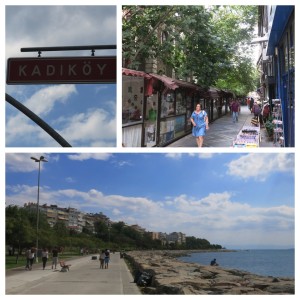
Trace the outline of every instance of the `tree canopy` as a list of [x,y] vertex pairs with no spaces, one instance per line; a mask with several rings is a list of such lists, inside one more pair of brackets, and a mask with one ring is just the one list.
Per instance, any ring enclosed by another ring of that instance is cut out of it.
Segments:
[[184,79],[192,76],[198,84],[204,87],[214,86],[223,89],[230,90],[240,95],[247,93],[255,88],[257,76],[251,57],[253,50],[249,43],[254,34],[254,29],[257,22],[258,6],[231,6],[123,6],[123,58],[128,68],[140,69],[147,59],[158,59],[175,71],[177,78]]
[[[222,246],[211,245],[206,239],[198,239],[194,237],[187,237],[185,244],[164,244],[159,240],[153,240],[149,232],[142,233],[127,225],[122,221],[113,223],[108,226],[108,223],[103,221],[94,221],[94,230],[84,227],[81,233],[77,232],[66,227],[65,223],[61,221],[57,222],[52,228],[48,223],[45,215],[41,212],[40,216],[39,233],[39,248],[46,247],[50,249],[56,246],[71,250],[78,249],[83,247],[93,250],[108,248],[117,250],[126,249],[164,249],[168,248],[175,249],[220,249]],[[19,254],[25,248],[30,247],[34,247],[36,242],[36,213],[37,212],[16,206],[8,206],[6,209],[6,245],[12,246]]]

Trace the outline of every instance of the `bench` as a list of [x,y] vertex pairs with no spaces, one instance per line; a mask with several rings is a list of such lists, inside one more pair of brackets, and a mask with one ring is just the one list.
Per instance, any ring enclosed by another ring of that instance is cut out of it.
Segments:
[[72,266],[70,264],[66,264],[64,261],[60,261],[61,272],[65,272],[69,271],[69,267]]

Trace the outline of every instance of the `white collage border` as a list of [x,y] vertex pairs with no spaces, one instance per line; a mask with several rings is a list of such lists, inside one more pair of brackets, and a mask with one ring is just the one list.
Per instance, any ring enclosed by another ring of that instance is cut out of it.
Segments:
[[[122,5],[162,5],[162,1],[154,0],[150,1],[140,0],[108,0],[85,0],[84,2],[75,0],[50,0],[41,1],[3,0],[0,5],[0,19],[1,21],[0,32],[2,44],[1,57],[2,72],[0,74],[1,85],[0,86],[1,93],[4,97],[6,80],[5,69],[6,64],[5,57],[5,5],[83,5],[115,5],[117,13],[117,93],[116,97],[117,105],[116,117],[117,123],[117,147],[95,147],[91,148],[79,147],[68,148],[52,147],[33,147],[23,148],[5,147],[5,101],[2,102],[2,106],[0,110],[0,128],[1,132],[0,145],[1,149],[0,164],[2,170],[2,175],[0,175],[0,189],[2,192],[2,202],[1,213],[2,227],[1,238],[3,245],[1,253],[3,259],[5,252],[5,158],[5,153],[188,153],[193,152],[198,153],[197,148],[126,148],[122,147],[122,90],[121,86],[122,78],[122,46]],[[299,234],[297,218],[299,207],[297,202],[299,198],[299,188],[296,183],[299,181],[299,172],[300,168],[298,163],[297,154],[299,147],[299,140],[296,135],[299,131],[297,118],[295,118],[295,148],[253,148],[249,149],[233,148],[201,148],[201,153],[277,153],[282,152],[295,154],[295,257],[295,266],[296,292],[294,296],[298,295],[297,282],[299,275],[298,244],[296,238]],[[251,5],[295,5],[295,41],[296,45],[295,60],[297,67],[298,61],[297,53],[299,34],[297,37],[298,29],[298,5],[296,0],[284,1],[260,1],[254,0],[248,3],[241,1],[230,1],[226,0],[220,1],[211,0],[187,1],[175,1],[164,0],[163,5]],[[297,100],[298,90],[298,72],[295,73],[295,97]],[[5,273],[2,282],[3,289],[1,295],[5,295]],[[250,299],[255,299],[261,296],[250,296]],[[72,295],[72,298],[82,297],[83,296]],[[88,296],[97,298],[100,296]],[[116,296],[104,296],[111,298]],[[130,299],[127,295],[123,297]],[[31,298],[33,296],[26,296]],[[129,296],[131,298],[136,296]],[[162,296],[169,298],[169,296]],[[184,296],[184,298],[191,296]],[[209,296],[210,298],[215,296]]]

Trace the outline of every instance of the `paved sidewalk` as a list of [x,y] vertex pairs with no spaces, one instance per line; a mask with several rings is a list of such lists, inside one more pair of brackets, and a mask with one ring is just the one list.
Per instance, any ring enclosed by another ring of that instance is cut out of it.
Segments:
[[[253,116],[250,112],[247,106],[241,106],[241,111],[237,123],[233,123],[230,113],[214,121],[213,123],[209,124],[209,128],[204,139],[203,147],[232,147],[233,142],[243,126],[247,126],[251,124],[251,120]],[[196,141],[192,134],[190,134],[174,142],[166,147],[197,147]],[[269,140],[265,129],[261,127],[261,140],[260,147],[274,147],[273,142]]]
[[124,260],[120,258],[120,253],[111,254],[111,259],[108,269],[100,269],[100,265],[99,260],[92,260],[90,256],[85,256],[80,258],[66,261],[71,265],[69,272],[60,272],[60,267],[56,270],[51,270],[51,262],[48,263],[44,271],[40,264],[34,265],[32,271],[27,271],[23,268],[10,271],[6,278],[6,295],[13,295],[89,295],[137,295],[141,293],[137,285],[133,282],[133,278]]

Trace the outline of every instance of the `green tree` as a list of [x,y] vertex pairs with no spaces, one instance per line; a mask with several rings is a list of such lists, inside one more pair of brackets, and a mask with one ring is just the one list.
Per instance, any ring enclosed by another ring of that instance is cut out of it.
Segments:
[[6,244],[12,246],[20,252],[23,248],[35,245],[36,236],[36,232],[35,227],[32,226],[30,219],[31,213],[17,206],[7,206],[6,209]]
[[204,87],[214,86],[232,91],[240,95],[245,94],[254,88],[257,76],[254,66],[249,58],[252,49],[249,43],[253,35],[254,27],[257,22],[257,6],[236,6],[123,6],[123,57],[129,68],[138,69],[142,66],[146,59],[153,58],[161,60],[165,65],[174,69],[179,79],[184,79],[189,76],[193,76],[198,84]]

